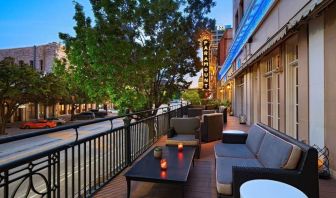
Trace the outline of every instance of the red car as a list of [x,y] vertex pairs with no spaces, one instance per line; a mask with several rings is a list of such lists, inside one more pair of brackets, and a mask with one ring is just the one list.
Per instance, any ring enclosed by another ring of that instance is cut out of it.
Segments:
[[57,123],[55,121],[43,120],[36,120],[38,121],[33,121],[25,122],[21,123],[20,128],[25,129],[32,129],[49,128],[53,128],[57,126]]

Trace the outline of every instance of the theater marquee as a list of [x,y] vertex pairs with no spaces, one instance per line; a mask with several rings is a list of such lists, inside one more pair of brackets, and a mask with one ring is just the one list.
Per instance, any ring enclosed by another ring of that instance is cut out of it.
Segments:
[[209,53],[210,41],[206,39],[202,41],[203,55],[203,89],[209,89]]

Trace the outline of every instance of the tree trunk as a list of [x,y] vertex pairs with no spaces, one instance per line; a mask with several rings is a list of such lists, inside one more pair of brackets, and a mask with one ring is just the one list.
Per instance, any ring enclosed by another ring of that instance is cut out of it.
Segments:
[[34,103],[35,113],[35,119],[38,119],[39,118],[39,114],[38,103]]
[[1,120],[0,118],[0,135],[5,135],[6,134],[5,130],[6,126],[6,120],[2,118]]
[[5,107],[1,105],[0,110],[0,135],[4,135],[5,133],[6,124],[7,122],[5,114]]
[[75,120],[74,119],[74,116],[76,108],[76,105],[74,104],[72,104],[71,111],[71,121]]
[[44,116],[44,119],[47,119],[47,108],[48,108],[47,104],[44,104],[44,109],[43,110],[44,114],[43,112]]

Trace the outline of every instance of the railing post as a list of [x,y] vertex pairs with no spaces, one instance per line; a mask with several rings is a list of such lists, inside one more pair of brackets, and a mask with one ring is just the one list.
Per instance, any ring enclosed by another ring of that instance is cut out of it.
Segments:
[[170,120],[171,116],[170,113],[171,115],[170,108],[170,103],[168,103],[168,109],[167,107],[168,115],[168,128],[170,128]]
[[126,163],[128,166],[131,165],[131,135],[130,124],[131,120],[128,116],[129,112],[129,109],[126,109],[126,115],[124,119],[123,119],[126,136],[125,145],[126,161]]
[[180,108],[180,112],[181,116],[179,117],[183,117],[183,112],[184,114],[183,107],[183,103],[181,99]]

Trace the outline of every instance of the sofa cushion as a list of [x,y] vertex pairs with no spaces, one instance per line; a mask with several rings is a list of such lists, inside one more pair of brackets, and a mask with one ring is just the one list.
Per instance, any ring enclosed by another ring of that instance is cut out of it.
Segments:
[[249,128],[248,132],[248,138],[247,136],[246,144],[251,151],[252,151],[256,156],[260,148],[261,143],[265,135],[266,131],[259,126],[255,124]]
[[274,135],[270,133],[266,133],[266,134],[261,144],[259,152],[257,156],[259,160],[265,167],[270,168],[276,168],[295,169],[300,158],[301,154],[301,149],[293,144],[286,141],[281,138]]
[[166,144],[169,145],[176,145],[180,143],[183,143],[183,145],[190,146],[197,146],[199,144],[199,140],[197,139],[195,139],[195,135],[190,135],[178,134],[171,138],[169,138],[166,140]]
[[219,157],[221,158],[216,158],[216,185],[218,193],[222,194],[223,195],[232,195],[232,167],[234,166],[247,167],[263,167],[261,163],[258,160],[254,159],[231,158],[228,157]]
[[221,157],[227,157],[244,158],[256,158],[256,157],[249,149],[246,145],[247,144],[233,144],[217,143],[214,147],[215,156],[216,158]]
[[175,130],[177,134],[191,134],[195,135],[195,131],[200,127],[200,120],[197,118],[172,118],[170,121],[170,127],[173,127]]

